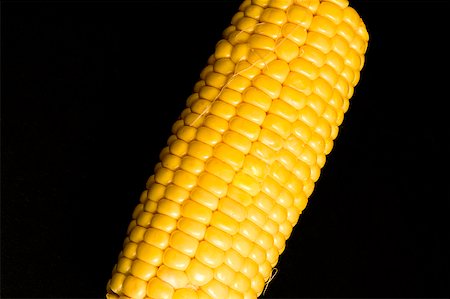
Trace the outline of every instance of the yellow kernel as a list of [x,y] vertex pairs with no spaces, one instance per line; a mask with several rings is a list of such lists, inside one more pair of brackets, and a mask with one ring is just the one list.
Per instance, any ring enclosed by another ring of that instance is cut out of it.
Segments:
[[272,267],[269,261],[265,260],[262,264],[259,265],[259,271],[262,276],[263,276],[266,281],[270,278],[272,271]]
[[228,121],[214,115],[208,115],[205,119],[204,124],[205,126],[218,132],[221,133],[225,132],[228,128]]
[[258,136],[260,131],[260,127],[256,124],[241,117],[237,116],[230,120],[230,129],[246,137],[252,141],[256,140]]
[[254,261],[259,265],[263,263],[266,259],[266,254],[265,250],[261,247],[259,245],[255,244],[248,255],[248,257]]
[[251,205],[247,207],[247,218],[249,219],[260,227],[263,227],[267,219],[267,217],[266,213],[265,213],[254,205]]
[[265,128],[263,128],[259,136],[259,141],[263,144],[269,147],[273,150],[278,151],[282,148],[284,142],[282,137],[273,131]]
[[231,32],[228,37],[228,41],[233,45],[235,45],[247,42],[250,36],[250,34],[246,32],[237,30],[232,32]]
[[214,279],[213,279],[205,285],[201,287],[202,290],[211,297],[211,298],[216,299],[228,298],[228,287],[222,283]]
[[225,84],[227,80],[227,76],[226,76],[222,74],[212,71],[206,76],[205,80],[206,84],[212,87],[218,88],[218,89],[222,88]]
[[239,233],[243,236],[250,240],[250,241],[255,242],[255,240],[258,236],[261,230],[258,226],[249,220],[247,219],[246,219],[241,222],[240,223],[240,228]]
[[[256,157],[252,155],[247,155],[245,158],[244,164],[242,170],[245,173],[253,177],[259,178],[263,178],[266,174],[268,169],[267,164],[262,161]],[[264,130],[260,131],[263,132]]]
[[254,198],[254,205],[263,211],[267,213],[271,210],[274,204],[274,200],[269,196],[263,193],[258,193]]
[[329,38],[332,38],[336,33],[336,27],[334,23],[328,19],[324,17],[320,16],[314,16],[313,20],[309,29],[311,32],[315,32],[320,33]]
[[174,291],[173,287],[168,283],[164,281],[157,277],[151,278],[147,285],[147,290],[146,292],[148,297],[159,299],[172,298]]
[[258,266],[253,260],[249,258],[245,258],[240,269],[240,272],[244,274],[247,278],[252,279],[258,272]]
[[179,204],[167,199],[162,199],[158,204],[157,212],[161,214],[163,214],[173,218],[178,218],[180,215],[180,206]]
[[310,138],[308,142],[308,145],[318,154],[322,153],[324,150],[325,146],[325,142],[323,138],[319,134],[315,133],[313,133]]
[[260,49],[272,51],[275,49],[275,42],[272,38],[259,34],[252,34],[248,40],[248,43],[251,49]]
[[181,169],[186,171],[187,172],[182,171],[176,171],[175,174],[174,182],[176,181],[178,184],[183,185],[187,185],[183,182],[185,182],[189,181],[190,185],[194,182],[194,178],[186,173],[186,172],[192,173],[190,174],[196,175],[200,174],[204,169],[204,161],[200,160],[200,159],[189,156],[184,156],[181,161],[180,167]]
[[173,269],[164,265],[163,265],[158,268],[157,275],[157,277],[161,279],[163,281],[169,283],[172,287],[176,289],[183,288],[187,286],[189,282],[189,280],[185,272],[179,270]]
[[235,72],[244,77],[250,80],[251,80],[261,72],[261,70],[257,67],[249,63],[248,61],[244,60],[236,64],[236,68]]
[[216,59],[225,58],[227,58],[231,56],[231,52],[233,47],[227,40],[220,40],[217,44],[216,46],[215,53],[214,55]]
[[259,191],[260,193],[260,186],[258,182],[254,179],[246,174],[242,172],[239,172],[234,176],[232,184],[242,190],[246,192],[252,196],[255,196]]
[[154,246],[148,244],[144,242],[143,242],[138,245],[136,253],[137,258],[139,259],[155,266],[159,266],[162,262],[163,251],[160,249]]
[[302,92],[298,91],[295,89],[288,86],[283,86],[282,91],[281,89],[280,99],[284,101],[293,107],[298,110],[302,108],[303,108],[306,103],[306,96]]
[[263,74],[264,74],[280,82],[281,83],[283,83],[290,71],[289,66],[285,61],[278,59],[271,62],[267,65],[267,68],[263,69]]
[[198,179],[198,185],[207,191],[208,191],[218,197],[222,197],[226,194],[228,185],[227,184],[227,183],[218,177],[212,174],[205,172],[201,174],[200,175]]
[[259,234],[256,238],[256,239],[255,243],[257,244],[266,250],[269,250],[273,245],[273,239],[272,235],[268,233],[263,230],[261,230]]
[[199,240],[203,239],[206,230],[206,226],[203,224],[194,220],[188,218],[182,217],[182,218],[178,220],[177,227],[179,230]]
[[319,67],[322,67],[325,62],[326,58],[326,55],[318,49],[312,46],[308,45],[303,45],[301,53],[300,51],[299,57],[303,58],[308,61]]
[[149,244],[161,249],[165,249],[168,245],[170,236],[169,233],[163,231],[155,228],[148,228],[144,236],[144,241]]
[[309,28],[313,18],[313,14],[308,9],[295,5],[293,5],[287,9],[287,20],[291,23],[297,24],[305,28]]
[[251,284],[249,278],[247,278],[244,274],[237,272],[234,281],[232,282],[231,287],[235,290],[241,293],[243,293],[247,291],[250,287]]
[[176,225],[176,221],[175,219],[165,215],[159,214],[155,214],[152,219],[151,226],[159,229],[169,233],[171,232],[175,229]]
[[[261,142],[254,142],[251,149],[250,153],[256,157],[267,163],[271,163],[275,155],[275,151],[268,146],[264,144]],[[265,130],[261,130],[262,133]]]
[[225,75],[228,75],[234,72],[235,66],[234,62],[232,61],[228,58],[221,58],[221,59],[216,60],[213,67],[215,72]]
[[281,83],[265,75],[259,75],[254,78],[253,82],[252,82],[254,86],[262,91],[267,94],[270,98],[274,99],[279,97],[281,90]]
[[261,125],[266,115],[265,111],[258,107],[254,105],[247,103],[242,103],[238,106],[237,111],[237,115],[241,116],[241,117],[259,125]]
[[151,278],[155,276],[156,272],[156,267],[153,265],[147,263],[140,260],[134,260],[131,268],[130,272],[132,275],[145,281],[147,281]]
[[259,89],[254,87],[249,87],[243,94],[243,101],[246,103],[251,104],[262,109],[262,110],[267,111],[269,110],[272,100],[268,95]]
[[277,25],[269,23],[259,23],[256,27],[254,33],[263,35],[275,40],[280,37],[281,33],[281,28]]
[[184,156],[187,152],[188,148],[188,143],[185,142],[185,141],[178,139],[177,138],[169,147],[170,153],[180,157]]
[[245,155],[241,152],[224,143],[219,143],[214,149],[214,157],[215,157],[226,163],[235,169],[240,169],[242,166],[244,161]]
[[227,88],[234,90],[241,93],[251,85],[251,81],[245,77],[240,75],[236,75],[238,74],[231,76],[227,82]]
[[305,146],[303,149],[302,153],[300,154],[299,159],[311,166],[316,163],[316,155],[314,151],[308,146]]
[[194,256],[198,246],[198,240],[191,236],[181,231],[177,230],[172,233],[169,241],[169,245],[173,248],[190,257]]
[[289,122],[293,122],[297,119],[298,115],[298,114],[297,110],[286,102],[282,100],[274,100],[269,111],[269,113],[271,113],[279,116],[289,121]]
[[[247,59],[250,64],[260,69],[267,67],[267,64],[276,59],[277,59],[277,57],[273,50],[260,49],[252,48],[250,51]],[[261,36],[270,39],[270,38],[260,35]]]
[[268,218],[265,225],[264,225],[263,229],[269,233],[274,236],[278,231],[278,224],[270,218]]
[[233,249],[230,249],[225,252],[224,261],[224,263],[236,272],[240,270],[240,269],[244,264],[244,257],[237,251]]
[[132,217],[132,219],[137,219],[137,217],[141,214],[139,213],[143,212],[144,205],[141,203],[142,204],[138,204],[133,212]]
[[210,242],[206,241],[202,241],[199,245],[197,250],[195,256],[196,259],[201,262],[205,265],[210,267],[215,268],[222,264],[224,260],[224,251],[211,244]]
[[181,160],[178,156],[170,154],[166,154],[161,160],[162,166],[167,169],[172,170],[172,171],[179,167]]
[[286,245],[285,243],[286,239],[284,235],[280,232],[276,232],[274,235],[274,244],[276,248],[277,248],[280,253],[281,250],[281,253],[284,249]]
[[337,24],[341,23],[341,22],[343,18],[343,14],[342,7],[340,7],[336,4],[328,2],[322,2],[319,6],[317,11],[317,15],[325,17],[330,20],[334,23]]
[[132,260],[125,257],[120,257],[118,263],[117,262],[117,267],[116,269],[118,272],[126,274],[130,269],[132,265],[133,261]]
[[282,188],[275,180],[270,177],[266,177],[262,184],[261,190],[270,197],[275,198],[278,196],[281,191],[281,187]]
[[[258,296],[259,296],[263,289],[265,284],[265,281],[263,277],[258,273],[251,281],[251,288],[252,288],[254,292],[256,292]],[[247,298],[251,298],[253,297],[249,297]],[[246,297],[245,299],[247,299]]]
[[223,135],[223,142],[242,152],[246,155],[248,153],[251,147],[251,141],[247,138],[240,134],[233,131],[226,131]]
[[128,258],[130,259],[134,259],[136,257],[137,245],[136,243],[132,242],[128,242],[124,247],[123,251],[123,255]]
[[211,157],[213,151],[212,147],[202,142],[195,140],[191,142],[190,141],[188,152],[189,155],[193,157],[201,160],[204,161]]
[[294,42],[288,39],[277,40],[275,52],[278,58],[287,62],[289,62],[297,57],[299,53],[299,49],[298,45]]
[[245,207],[246,206],[247,206],[252,203],[252,198],[250,194],[249,194],[243,190],[233,185],[229,185],[227,196],[231,199],[237,202],[238,202]]
[[191,283],[192,284],[196,286],[200,286],[204,285],[210,281],[213,277],[214,275],[213,270],[196,259],[192,259],[192,260],[187,269],[186,268],[186,273]]
[[162,167],[158,169],[155,174],[155,181],[160,184],[165,185],[169,184],[172,181],[174,172],[172,170]]
[[180,204],[186,200],[189,196],[189,192],[185,189],[173,184],[169,184],[166,189],[165,193],[165,197],[175,202]]
[[211,193],[200,187],[196,187],[192,190],[190,198],[194,201],[212,210],[216,210],[218,203],[218,199],[216,196]]
[[291,133],[291,123],[285,119],[273,114],[268,114],[265,119],[262,125],[262,127],[272,131],[279,135],[284,139],[288,137]]
[[[247,59],[250,49],[247,43],[243,43],[241,44],[236,44],[233,48],[231,55],[231,59],[233,63],[237,63],[243,60]],[[256,20],[252,20],[255,21],[256,24]],[[234,73],[234,68],[233,71]]]
[[284,84],[287,86],[292,88],[306,95],[310,95],[312,93],[313,87],[312,81],[305,76],[299,73],[295,72],[290,72]]
[[173,269],[180,270],[184,271],[186,269],[190,262],[190,257],[182,253],[175,249],[171,248],[167,248],[164,253],[163,258],[163,263],[169,267]]
[[[253,243],[248,239],[240,234],[235,234],[233,237],[233,243],[232,248],[237,252],[243,257],[247,257],[250,253],[253,247]],[[232,267],[231,265],[228,266]]]
[[237,221],[223,213],[219,211],[215,211],[211,219],[210,225],[211,225],[231,235],[233,235],[237,233],[239,229],[239,224]]
[[195,101],[191,107],[192,112],[196,113],[197,114],[203,114],[208,112],[212,101],[204,99],[200,99],[196,101]]
[[206,168],[205,166],[206,171],[220,178],[227,183],[231,182],[235,172],[232,167],[227,164],[216,158],[213,157],[207,161],[206,164]]
[[182,206],[181,215],[184,217],[186,217],[204,224],[209,224],[209,222],[211,218],[211,213],[212,213],[210,209],[196,202],[191,200],[187,200]]
[[341,36],[342,37],[349,43],[351,43],[355,35],[354,28],[353,30],[352,26],[345,22],[342,22],[337,26],[336,31],[337,35]]
[[109,283],[109,287],[111,290],[112,291],[117,294],[121,292],[125,278],[126,278],[126,276],[120,273],[114,273]]
[[220,94],[219,97],[219,99],[234,106],[235,106],[241,102],[242,100],[242,94],[234,90],[228,88],[224,88]]
[[282,28],[282,35],[293,42],[298,46],[302,46],[306,40],[307,34],[307,30],[303,27],[297,24],[291,23],[286,23]]
[[217,132],[207,127],[198,127],[196,138],[197,140],[202,142],[211,146],[215,146],[218,142],[220,142],[222,137],[221,137],[220,133]]
[[244,206],[237,201],[234,200],[228,197],[223,197],[219,202],[218,210],[238,221],[240,222],[244,220],[246,216],[246,210]]
[[146,229],[140,226],[135,226],[131,231],[130,236],[130,240],[136,243],[138,243],[143,240],[143,239]]
[[332,43],[330,39],[324,35],[320,33],[312,31],[309,31],[307,38],[305,42],[306,45],[309,45],[319,50],[323,53],[326,54],[331,51],[332,47]]
[[255,18],[246,17],[242,17],[236,24],[236,28],[239,30],[251,33],[254,29],[256,24],[257,24],[257,20],[253,19]]
[[200,76],[200,78],[203,80],[205,80],[206,76],[212,72],[213,71],[213,67],[212,65],[208,65],[201,71]]
[[227,285],[230,285],[232,282],[236,274],[234,270],[225,264],[223,264],[218,267],[214,269],[214,278],[219,281]]
[[303,181],[305,181],[309,178],[310,174],[310,169],[307,164],[302,161],[298,161],[295,165],[293,169],[293,171],[294,175],[298,178]]
[[255,5],[251,5],[247,7],[244,12],[245,16],[247,16],[255,19],[259,19],[264,10],[261,6]]
[[[197,177],[193,174],[186,171],[180,169],[176,171],[174,176],[173,181],[174,184],[187,190],[191,190],[196,184],[197,182]],[[182,164],[183,166],[183,161]]]
[[205,234],[205,240],[207,241],[216,247],[220,249],[225,251],[229,249],[232,245],[232,237],[228,234],[217,228],[213,226],[209,226]]
[[284,185],[288,179],[291,174],[280,162],[276,161],[272,164],[271,169],[271,176],[278,182],[282,185]]
[[261,23],[262,22],[266,22],[274,24],[280,26],[284,24],[287,20],[286,14],[285,14],[283,10],[278,9],[274,8],[268,8],[266,9],[265,9],[260,18]]
[[272,207],[272,209],[268,214],[270,219],[271,219],[279,224],[284,222],[285,221],[287,216],[287,212],[285,208],[280,205],[276,204]]
[[123,280],[122,293],[125,295],[134,298],[144,298],[146,293],[146,282],[138,278],[132,276],[128,276]]
[[303,58],[297,58],[290,62],[289,66],[292,71],[300,74],[307,77],[307,78],[311,80],[315,80],[319,75],[320,73],[320,69],[310,61],[307,60]]

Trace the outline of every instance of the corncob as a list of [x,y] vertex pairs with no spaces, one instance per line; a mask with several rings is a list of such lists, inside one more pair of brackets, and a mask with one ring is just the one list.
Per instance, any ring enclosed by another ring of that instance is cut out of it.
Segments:
[[368,34],[360,17],[346,0],[245,0],[223,34],[194,88],[194,92],[187,100],[187,106],[173,126],[167,145],[161,152],[160,159],[132,216],[124,246],[107,287],[107,298],[255,298],[261,294],[309,197],[331,150],[364,64],[364,55],[368,42]]

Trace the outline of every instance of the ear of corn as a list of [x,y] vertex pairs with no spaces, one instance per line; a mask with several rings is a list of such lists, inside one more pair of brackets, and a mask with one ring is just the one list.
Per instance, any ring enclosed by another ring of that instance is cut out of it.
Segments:
[[245,0],[224,33],[187,102],[187,106],[173,126],[167,145],[160,153],[161,162],[155,167],[155,174],[151,176],[133,214],[124,246],[107,287],[107,298],[255,298],[261,294],[310,195],[331,150],[362,68],[369,37],[362,21],[346,0]]

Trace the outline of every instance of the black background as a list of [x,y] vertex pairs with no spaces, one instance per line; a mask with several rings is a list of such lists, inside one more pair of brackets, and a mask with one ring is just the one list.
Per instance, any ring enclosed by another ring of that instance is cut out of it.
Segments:
[[[112,2],[2,2],[2,114],[1,283],[2,297],[103,297],[106,283],[121,247],[131,213],[169,135],[171,125],[176,120],[206,61],[241,1],[172,1]],[[266,298],[287,297],[449,297],[448,246],[448,171],[449,107],[448,25],[449,1],[351,1],[366,22],[371,39],[364,70],[337,140],[308,205],[290,239],[278,265],[279,271],[266,293]]]

